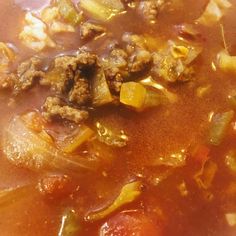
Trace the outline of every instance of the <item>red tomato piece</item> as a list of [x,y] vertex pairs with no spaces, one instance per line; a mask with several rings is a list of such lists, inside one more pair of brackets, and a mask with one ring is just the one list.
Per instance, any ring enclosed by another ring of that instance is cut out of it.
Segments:
[[100,236],[161,236],[163,235],[161,231],[162,231],[160,227],[152,221],[152,219],[147,216],[142,212],[138,211],[139,212],[123,212],[119,213],[111,218],[106,222],[104,223],[100,229]]

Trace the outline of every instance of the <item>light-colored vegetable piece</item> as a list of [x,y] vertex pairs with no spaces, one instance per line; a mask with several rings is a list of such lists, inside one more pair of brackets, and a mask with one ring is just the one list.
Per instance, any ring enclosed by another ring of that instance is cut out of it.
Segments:
[[7,206],[15,202],[20,200],[26,196],[32,191],[33,187],[34,186],[28,185],[23,186],[14,188],[4,189],[5,190],[0,190],[0,208]]
[[140,195],[142,191],[142,189],[141,191],[142,185],[140,181],[136,181],[127,184],[123,186],[119,195],[118,196],[111,205],[103,210],[98,211],[89,213],[85,218],[86,221],[93,221],[100,220],[106,217],[124,205],[125,205],[132,202],[137,199]]
[[75,26],[79,24],[82,20],[82,14],[77,11],[71,0],[57,0],[57,4],[60,15],[64,18],[65,22],[66,21],[70,24]]
[[3,151],[9,161],[15,165],[37,171],[50,170],[57,170],[71,174],[78,175],[81,170],[92,169],[96,168],[95,163],[78,156],[71,156],[67,155],[55,147],[52,143],[47,141],[38,134],[29,129],[24,123],[21,118],[17,116],[10,123],[4,130],[3,147]]
[[47,47],[52,47],[52,48],[56,47],[56,45],[52,39],[50,38],[46,32],[46,26],[41,20],[34,16],[33,15],[33,14],[29,12],[25,14],[25,19],[26,25],[23,29],[19,36],[20,39],[25,46],[31,48],[31,49],[36,51],[40,51]]
[[104,74],[103,70],[100,69],[96,74],[93,79],[92,84],[93,106],[100,106],[111,103],[113,100],[113,98],[110,91]]
[[87,141],[94,135],[94,131],[87,126],[84,125],[80,127],[79,130],[78,134],[71,140],[69,142],[63,149],[64,152],[68,153],[72,153],[78,149],[81,145]]
[[76,215],[74,210],[70,209],[65,212],[65,213],[62,217],[61,221],[61,225],[59,231],[58,236],[74,236],[78,235],[79,231],[81,230],[81,226],[77,216]]
[[153,54],[153,62],[154,66],[152,70],[156,74],[167,82],[174,83],[178,81],[182,82],[186,82],[192,79],[194,74],[194,71],[190,64],[194,62],[202,51],[202,47],[198,45],[193,46],[183,42],[180,44],[177,42],[169,40],[167,44],[158,52]]
[[236,155],[235,151],[231,150],[226,156],[225,159],[225,163],[228,168],[234,173],[236,173]]
[[213,145],[219,145],[223,140],[229,127],[232,120],[234,116],[234,111],[229,111],[227,112],[221,113],[213,115],[211,122],[209,134],[209,142]]
[[236,213],[234,212],[230,213],[225,214],[225,218],[229,226],[232,226],[230,227],[236,226]]
[[168,99],[170,103],[174,103],[177,102],[178,98],[174,93],[172,93],[165,88],[165,87],[158,83],[150,76],[145,79],[141,80],[140,83],[146,86],[148,86],[156,89],[162,92],[164,96]]
[[205,161],[207,162],[203,163],[202,167],[199,172],[196,173],[194,177],[195,180],[199,187],[206,190],[210,188],[214,179],[216,173],[218,169],[218,167],[216,163],[212,161]]
[[120,134],[115,133],[111,130],[106,127],[99,122],[96,122],[96,125],[98,137],[99,141],[106,144],[110,146],[118,147],[122,147],[126,146],[128,141],[128,137],[124,132],[122,129],[120,132]]
[[220,52],[219,52],[217,56],[218,61],[218,65],[221,71],[222,70],[224,72],[228,72],[235,73],[236,75],[236,56],[231,56],[224,50]]
[[15,56],[15,54],[5,43],[1,42],[0,43],[0,72],[3,72],[4,73],[9,71],[9,64],[14,60]]
[[80,0],[80,6],[89,13],[92,17],[102,21],[107,21],[110,19],[114,16],[124,11],[124,6],[120,0]]
[[171,50],[172,56],[176,59],[183,58],[181,59],[186,59],[189,53],[189,49],[185,46],[179,45],[181,46],[175,45],[171,48]]
[[221,19],[225,14],[227,9],[231,7],[233,5],[227,0],[210,0],[205,10],[201,16],[197,19],[197,22],[203,25],[207,26],[211,26],[220,21]]
[[41,13],[41,17],[42,21],[46,23],[48,27],[51,34],[67,32],[75,32],[75,27],[72,25],[68,23],[61,22],[61,15],[60,17],[59,11],[57,7],[47,7],[49,8],[45,8]]
[[120,94],[120,102],[125,105],[130,106],[138,110],[142,109],[144,105],[147,92],[146,88],[141,84],[140,83],[132,82],[122,83]]

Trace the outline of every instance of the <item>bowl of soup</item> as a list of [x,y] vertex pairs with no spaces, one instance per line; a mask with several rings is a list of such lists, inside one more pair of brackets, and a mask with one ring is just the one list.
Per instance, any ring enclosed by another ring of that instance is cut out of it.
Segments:
[[1,215],[0,228],[1,236],[132,236],[231,236],[236,235],[236,51],[236,23],[235,19],[236,1],[232,0],[77,0],[34,1],[25,0],[6,0],[0,2],[0,106],[0,142],[1,146],[0,163],[0,207]]

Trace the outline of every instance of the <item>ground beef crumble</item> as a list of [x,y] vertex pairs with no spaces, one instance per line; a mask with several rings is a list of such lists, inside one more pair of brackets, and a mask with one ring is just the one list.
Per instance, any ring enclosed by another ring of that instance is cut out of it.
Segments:
[[87,111],[78,109],[64,104],[64,103],[61,98],[55,97],[48,97],[46,100],[44,105],[43,106],[43,111],[44,109],[43,115],[46,120],[50,121],[55,118],[59,117],[63,119],[66,119],[73,122],[78,123],[87,119],[88,117],[88,113]]

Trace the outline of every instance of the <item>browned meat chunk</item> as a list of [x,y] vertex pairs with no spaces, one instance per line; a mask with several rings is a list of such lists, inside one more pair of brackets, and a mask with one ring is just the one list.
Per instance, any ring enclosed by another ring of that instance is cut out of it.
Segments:
[[88,82],[77,79],[80,78],[82,73],[87,71],[87,69],[91,69],[96,67],[97,63],[97,57],[93,54],[86,52],[82,52],[75,56],[64,56],[56,58],[54,62],[54,67],[51,71],[47,73],[43,80],[41,80],[39,84],[49,86],[58,94],[69,94],[69,100],[74,102],[78,102],[77,105],[81,105],[86,102],[89,98],[89,86]]
[[129,62],[128,66],[129,70],[131,73],[135,73],[140,72],[147,68],[147,66],[151,63],[152,59],[151,53],[146,49],[145,39],[142,37],[138,35],[133,34],[124,34],[123,37],[123,41],[127,43],[127,50],[130,56],[129,58]]
[[156,22],[158,15],[160,11],[164,4],[164,0],[145,0],[140,2],[139,9],[144,18],[147,22],[152,24]]
[[64,69],[64,70],[68,69],[69,66],[73,71],[86,69],[86,68],[94,66],[97,64],[97,56],[88,52],[80,52],[75,56],[65,56],[57,57],[55,60],[55,67],[60,67]]
[[45,75],[46,74],[42,71],[40,69],[42,63],[40,59],[34,57],[20,64],[17,70],[17,73],[18,79],[15,86],[15,92],[17,93],[20,91],[25,90],[31,88],[36,81],[44,77]]
[[90,39],[94,37],[104,33],[105,32],[105,28],[101,26],[97,25],[87,22],[85,22],[85,23],[81,25],[80,32],[81,38],[84,39]]
[[128,71],[127,65],[128,65],[127,59],[128,61],[128,56],[127,54],[124,50],[120,49],[115,49],[113,50],[112,50],[109,56],[105,62],[104,65],[104,70],[107,81],[109,86],[111,90],[115,92],[119,92],[120,90],[120,88],[125,77],[127,77]]
[[48,72],[42,80],[40,80],[40,84],[44,86],[49,86],[52,88],[50,89],[54,91],[58,94],[63,94],[69,91],[70,88],[72,83],[73,83],[73,79],[74,75],[73,70],[70,69],[72,68],[69,68],[65,70],[63,68],[59,67],[55,67],[50,71]]
[[77,79],[76,79],[73,87],[69,93],[69,100],[70,102],[74,102],[79,105],[83,105],[87,103],[90,100],[91,96],[90,92],[89,83],[87,79],[83,78],[80,78],[79,75]]
[[79,123],[82,121],[87,119],[88,117],[88,112],[84,110],[80,110],[63,104],[63,102],[60,98],[56,97],[48,97],[43,107],[44,110],[43,115],[45,118],[46,119],[50,121],[51,120],[54,118],[60,117],[60,118],[75,122],[75,123]]
[[144,49],[137,49],[131,56],[129,62],[129,70],[134,73],[143,71],[150,63],[152,59],[151,53],[148,51]]

